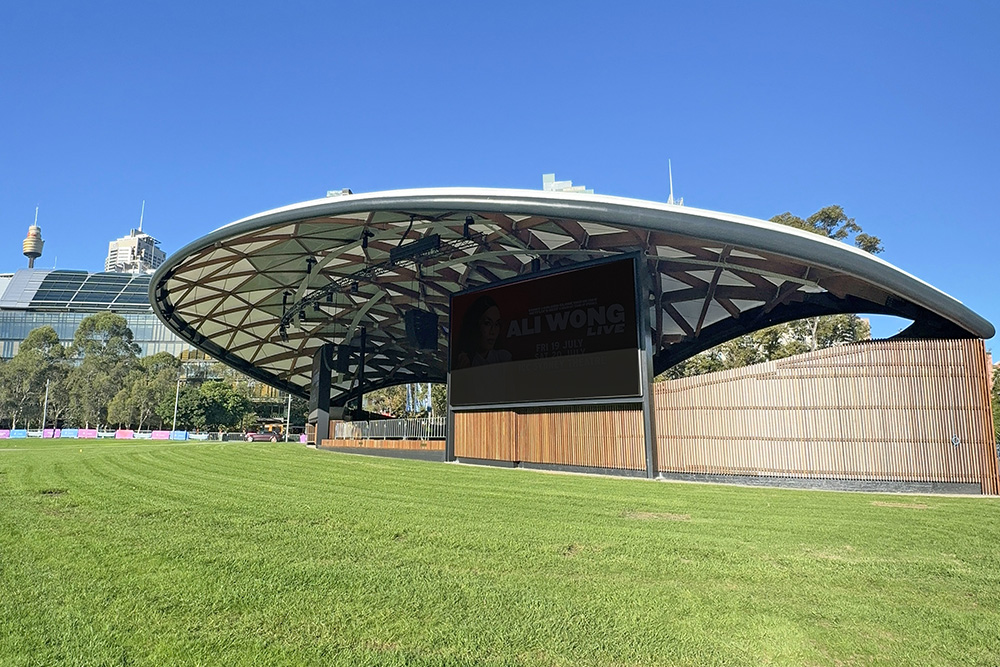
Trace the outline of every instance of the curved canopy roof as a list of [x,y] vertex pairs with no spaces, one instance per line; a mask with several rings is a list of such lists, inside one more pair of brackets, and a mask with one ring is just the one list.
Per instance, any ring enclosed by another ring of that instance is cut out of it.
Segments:
[[[368,343],[365,390],[408,382],[445,381],[447,362],[446,343],[431,351],[417,350],[406,344],[404,314],[416,307],[438,314],[439,340],[447,341],[449,296],[455,292],[530,273],[623,253],[641,253],[648,269],[647,293],[656,372],[731,338],[769,325],[819,314],[874,313],[897,315],[915,322],[901,335],[913,337],[992,337],[993,326],[953,298],[876,257],[823,236],[756,219],[655,202],[588,194],[471,188],[446,188],[346,194],[272,210],[229,224],[193,242],[168,258],[154,276],[149,289],[154,311],[175,333],[227,364],[272,385],[301,396],[308,396],[312,355],[322,343],[347,343],[365,326]],[[352,393],[351,372],[333,378],[333,404],[344,404]]]

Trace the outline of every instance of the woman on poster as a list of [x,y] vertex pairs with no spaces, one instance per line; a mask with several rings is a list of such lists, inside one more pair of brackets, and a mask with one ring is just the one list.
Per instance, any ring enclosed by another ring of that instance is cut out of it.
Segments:
[[465,313],[459,333],[455,369],[460,369],[510,361],[512,356],[509,351],[495,348],[501,331],[501,315],[499,307],[493,298],[487,295],[483,295],[474,301]]

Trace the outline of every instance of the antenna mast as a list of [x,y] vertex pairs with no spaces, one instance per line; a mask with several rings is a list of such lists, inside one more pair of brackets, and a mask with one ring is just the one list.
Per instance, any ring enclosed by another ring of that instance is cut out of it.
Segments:
[[667,203],[672,205],[675,203],[673,194],[672,171],[672,167],[670,159],[668,159],[669,188],[669,195]]

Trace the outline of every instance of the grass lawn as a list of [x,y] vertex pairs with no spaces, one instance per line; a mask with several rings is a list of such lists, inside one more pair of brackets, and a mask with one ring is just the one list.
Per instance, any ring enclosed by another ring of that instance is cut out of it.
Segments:
[[422,664],[627,665],[667,664],[1000,665],[1000,500],[757,489],[565,475],[336,454],[283,443],[204,443],[0,440],[0,665],[271,664],[416,665]]

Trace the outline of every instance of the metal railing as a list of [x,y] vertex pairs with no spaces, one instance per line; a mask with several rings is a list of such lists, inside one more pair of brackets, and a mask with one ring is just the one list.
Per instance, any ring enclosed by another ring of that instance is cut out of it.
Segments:
[[338,439],[400,439],[437,440],[446,438],[447,426],[445,417],[434,417],[432,418],[422,418],[343,422],[335,424],[333,438]]

